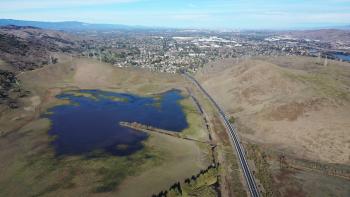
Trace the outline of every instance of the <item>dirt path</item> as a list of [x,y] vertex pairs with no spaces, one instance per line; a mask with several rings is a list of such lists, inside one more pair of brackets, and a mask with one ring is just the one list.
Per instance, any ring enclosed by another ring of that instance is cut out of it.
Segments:
[[153,132],[170,136],[178,138],[185,140],[202,143],[204,144],[208,144],[215,147],[216,145],[211,142],[198,140],[196,139],[185,137],[180,135],[178,132],[174,131],[170,131],[162,129],[156,128],[138,123],[134,122],[133,123],[125,122],[120,122],[119,124],[124,127],[132,128],[133,129],[138,131],[149,132]]

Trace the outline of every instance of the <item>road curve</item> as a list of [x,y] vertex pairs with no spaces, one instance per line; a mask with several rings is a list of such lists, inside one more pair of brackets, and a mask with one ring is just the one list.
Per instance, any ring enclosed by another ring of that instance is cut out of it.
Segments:
[[220,107],[215,101],[199,83],[195,78],[190,75],[186,73],[182,74],[188,79],[194,83],[206,96],[214,105],[217,109],[219,113],[221,118],[224,123],[228,133],[232,141],[238,156],[243,173],[250,193],[252,197],[260,197],[260,194],[257,186],[248,164],[243,147],[240,143],[240,141],[234,126],[228,121],[223,110]]

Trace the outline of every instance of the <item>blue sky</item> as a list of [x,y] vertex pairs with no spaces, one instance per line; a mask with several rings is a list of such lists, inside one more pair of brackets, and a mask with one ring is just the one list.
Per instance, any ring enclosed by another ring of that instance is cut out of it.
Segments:
[[93,23],[103,23],[169,27],[202,28],[241,29],[277,29],[300,28],[346,25],[350,25],[350,0],[61,0],[57,1],[51,0],[0,0],[0,18],[4,18],[45,21],[79,21]]

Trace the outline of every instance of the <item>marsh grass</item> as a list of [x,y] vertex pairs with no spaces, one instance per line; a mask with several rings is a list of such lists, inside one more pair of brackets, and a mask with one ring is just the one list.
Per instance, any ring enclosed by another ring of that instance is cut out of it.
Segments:
[[[54,149],[49,145],[52,139],[47,136],[46,130],[36,131],[31,130],[25,135],[21,135],[19,142],[27,146],[20,148],[29,149],[29,152],[21,152],[17,154],[8,170],[8,175],[0,178],[0,188],[9,188],[0,192],[0,196],[9,194],[13,192],[10,187],[13,183],[20,184],[19,191],[21,191],[20,197],[25,193],[30,196],[44,196],[54,192],[60,193],[60,191],[67,189],[73,189],[77,186],[84,185],[90,192],[97,193],[114,191],[123,180],[128,176],[132,176],[161,164],[166,157],[162,151],[154,150],[153,145],[146,140],[143,149],[129,156],[114,156],[100,150],[94,151],[85,155],[65,155],[61,156],[55,155]],[[87,176],[86,180],[81,177],[82,173]],[[4,177],[12,177],[10,181]]]
[[69,90],[71,91],[62,92],[65,94],[71,95],[75,97],[83,97],[91,99],[95,101],[98,101],[100,99],[106,99],[111,100],[117,102],[128,102],[129,100],[127,98],[119,96],[105,95],[97,93],[91,92],[84,92],[77,90]]
[[[11,130],[11,134],[0,137],[0,196],[78,196],[95,195],[90,192],[116,191],[100,195],[113,196],[119,192],[118,187],[120,182],[128,176],[146,172],[152,172],[158,169],[156,176],[160,177],[166,174],[175,177],[183,177],[187,174],[191,174],[197,170],[198,166],[207,165],[203,160],[197,160],[196,156],[201,153],[196,146],[185,141],[175,140],[169,137],[159,136],[154,137],[150,136],[144,143],[145,149],[130,156],[116,157],[97,150],[89,155],[76,155],[56,156],[50,144],[52,140],[47,133],[49,129],[49,124],[37,121],[40,114],[28,113],[27,117],[18,120],[12,118],[25,113],[22,108],[15,112],[5,112],[0,131]],[[151,95],[171,89],[183,87],[184,83],[181,76],[161,74],[136,70],[117,69],[109,65],[102,64],[94,60],[81,58],[74,58],[74,62],[59,63],[55,65],[48,65],[43,68],[25,73],[19,77],[24,88],[31,91],[31,96],[40,96],[41,102],[37,108],[39,113],[44,112],[53,107],[60,105],[66,105],[70,104],[68,99],[59,99],[54,96],[73,90],[76,94],[79,89],[91,89],[106,90],[114,92],[128,92],[138,95]],[[145,182],[151,182],[158,177],[149,176],[134,185],[138,186]],[[167,184],[168,178],[163,178],[161,183],[157,182],[156,188],[162,187]],[[31,104],[30,97],[22,98],[26,103]],[[18,130],[17,125],[26,123],[23,129]],[[171,165],[180,160],[184,166]],[[107,76],[102,80],[94,80],[101,76]],[[94,77],[87,77],[86,73],[91,73]],[[90,95],[81,95],[95,99]],[[122,101],[118,97],[116,101]],[[147,187],[144,191],[150,190]],[[172,171],[168,171],[171,166]]]
[[161,163],[161,157],[159,152],[153,151],[150,147],[145,147],[145,148],[132,155],[124,157],[114,157],[109,156],[100,158],[99,159],[89,160],[85,161],[87,162],[86,166],[91,166],[90,162],[93,162],[93,169],[100,178],[97,182],[99,185],[93,188],[93,192],[105,192],[114,191],[119,184],[128,176],[136,175],[140,171],[148,169]]
[[186,116],[187,121],[189,124],[188,128],[185,129],[179,134],[183,137],[189,137],[194,138],[200,140],[206,140],[207,138],[207,134],[204,128],[203,118],[199,113],[197,109],[194,105],[189,96],[186,97],[180,101],[180,105],[181,105]]

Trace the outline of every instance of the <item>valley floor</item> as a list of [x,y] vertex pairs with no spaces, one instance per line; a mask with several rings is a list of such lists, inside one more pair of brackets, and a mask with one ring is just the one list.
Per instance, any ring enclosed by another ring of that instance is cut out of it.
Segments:
[[63,62],[55,65],[49,65],[36,70],[23,72],[18,75],[22,88],[31,91],[30,95],[19,99],[19,109],[2,108],[0,120],[1,135],[0,140],[0,175],[0,196],[119,196],[150,196],[168,188],[176,182],[181,182],[207,168],[212,164],[212,155],[209,145],[154,133],[144,142],[145,149],[127,157],[114,157],[102,154],[93,159],[88,159],[84,156],[64,156],[58,158],[54,156],[54,151],[50,144],[52,140],[47,133],[50,127],[50,121],[42,116],[49,108],[67,102],[54,97],[65,91],[83,89],[99,89],[109,91],[130,93],[147,96],[156,95],[167,90],[174,89],[182,90],[185,98],[182,102],[189,124],[189,128],[183,131],[183,135],[200,140],[208,140],[208,132],[204,126],[202,118],[190,98],[185,88],[189,85],[180,75],[162,74],[141,70],[115,68],[109,65],[89,59],[67,59]]

